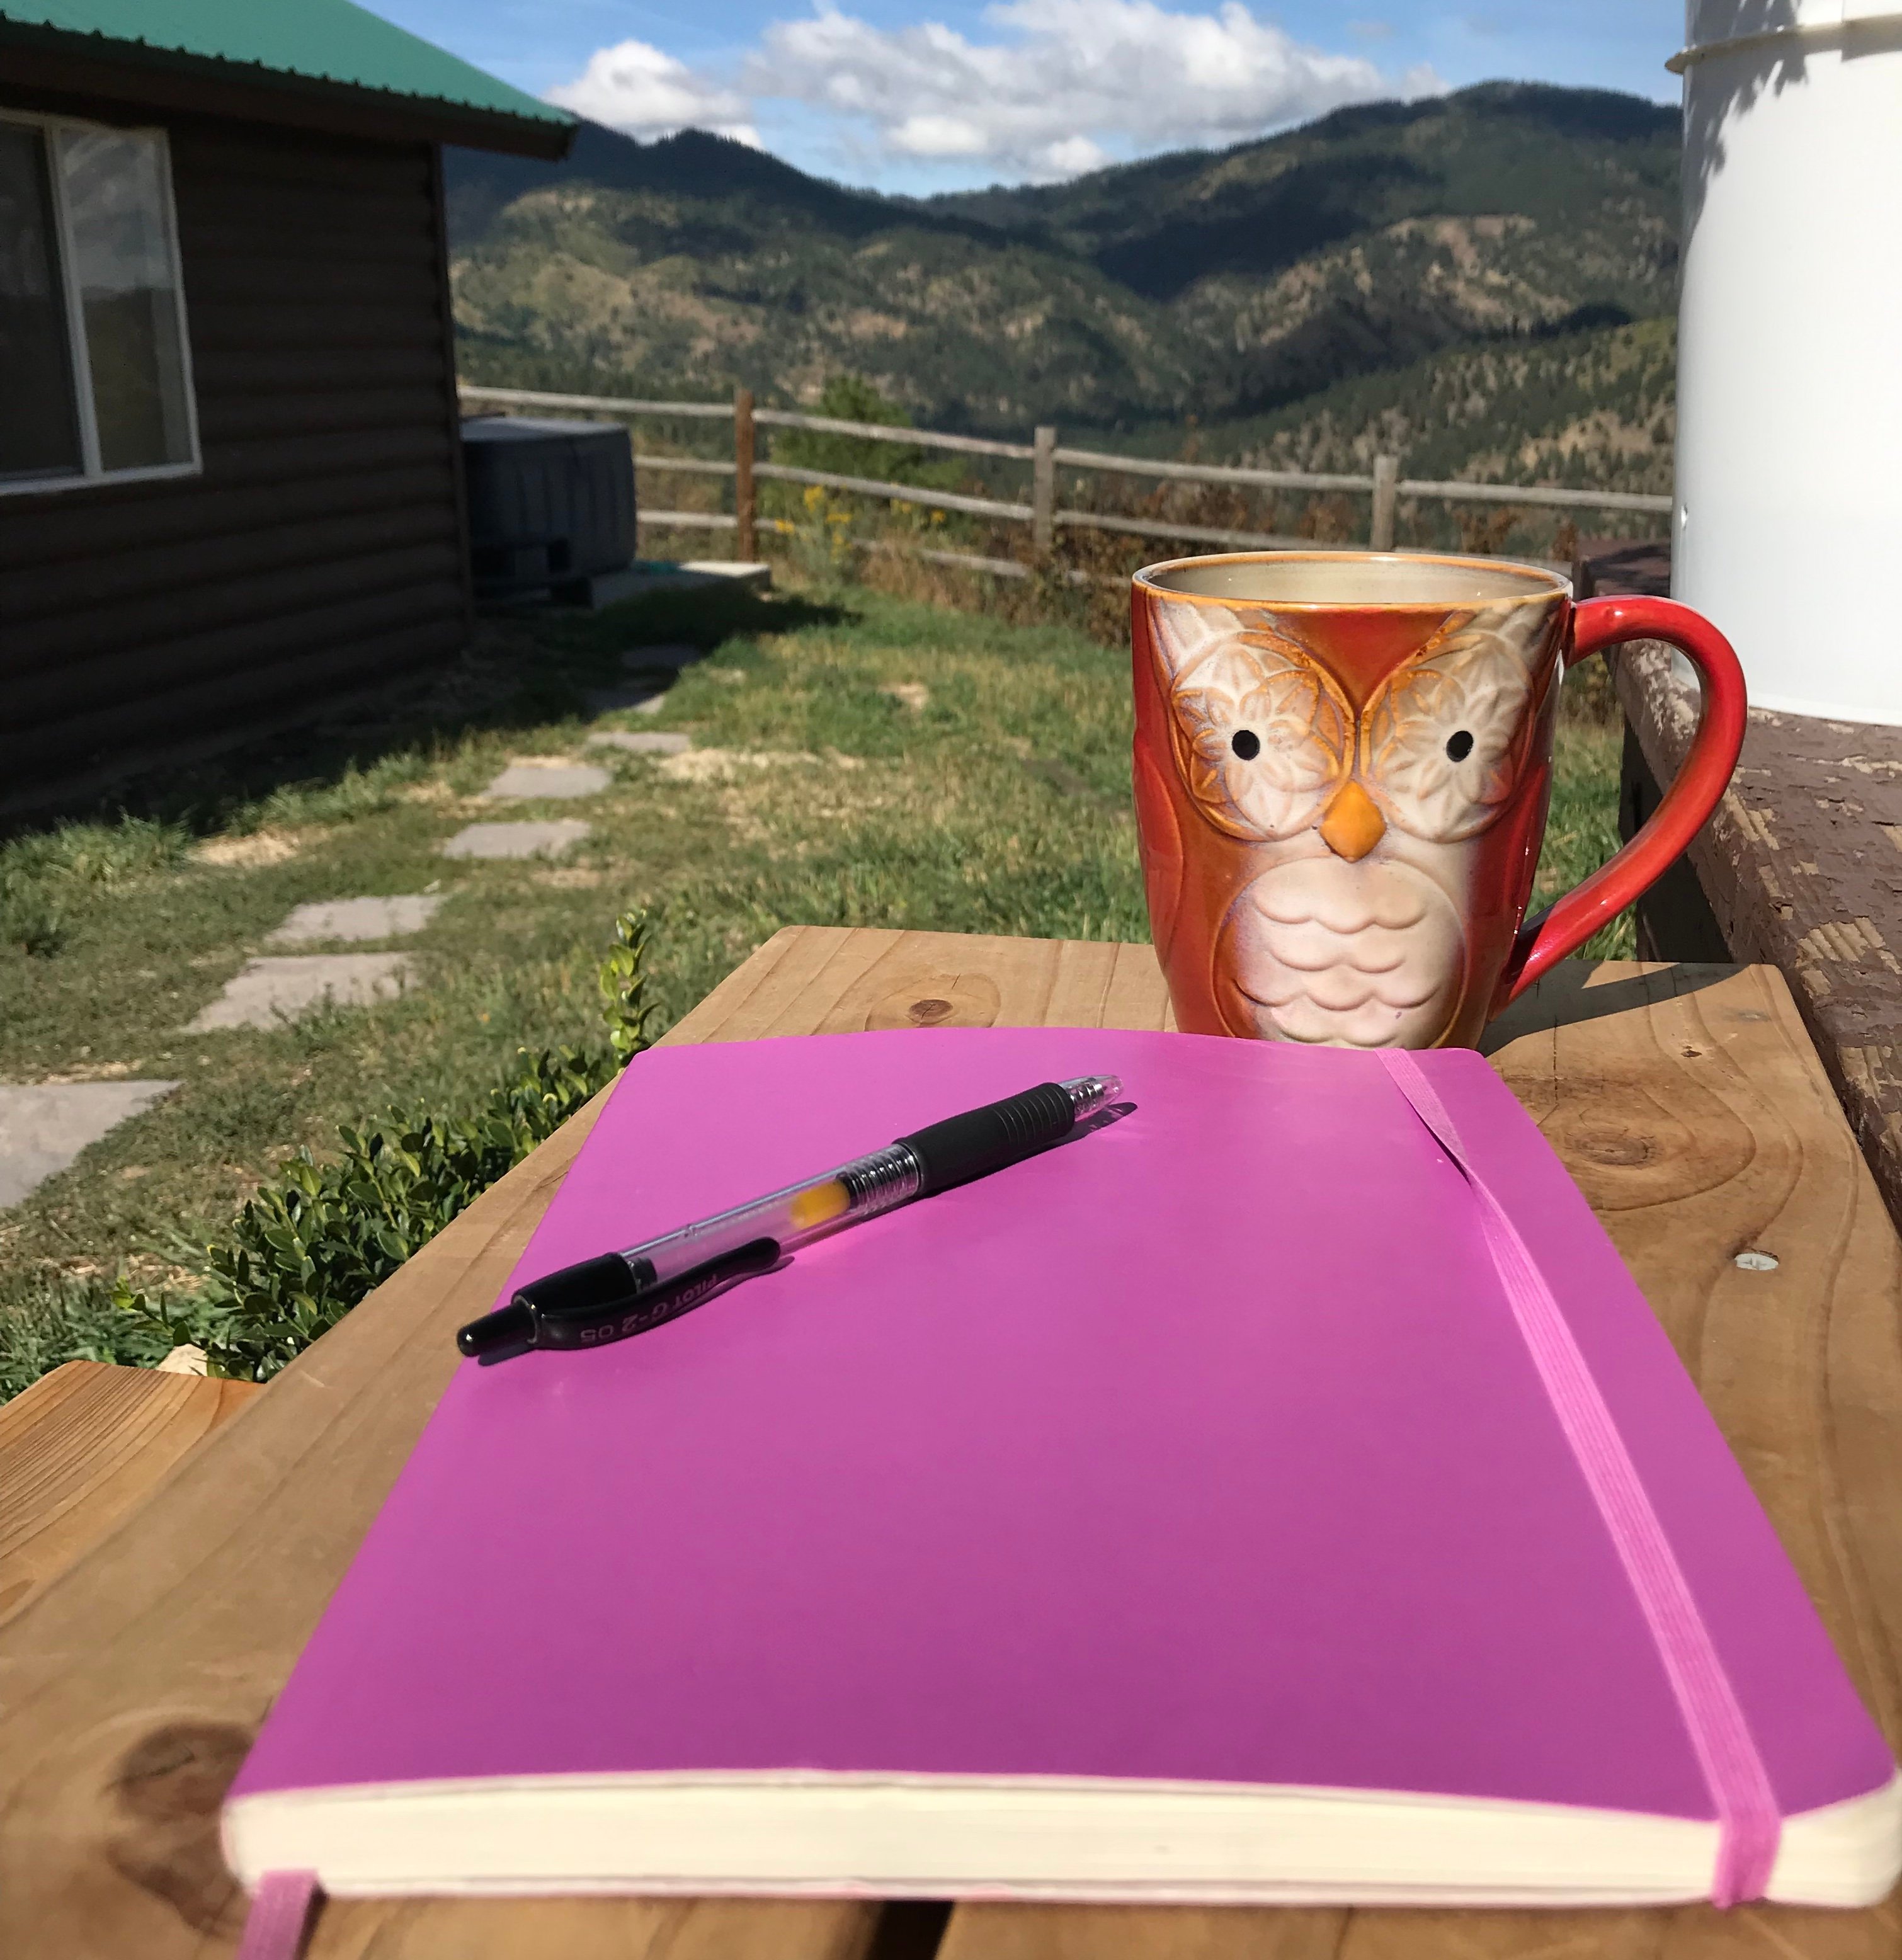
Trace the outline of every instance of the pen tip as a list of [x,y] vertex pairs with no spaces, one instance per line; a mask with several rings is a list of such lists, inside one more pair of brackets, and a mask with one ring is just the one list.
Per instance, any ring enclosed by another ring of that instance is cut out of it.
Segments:
[[534,1319],[529,1309],[514,1302],[461,1328],[456,1337],[458,1348],[465,1356],[484,1362],[506,1357],[525,1351],[533,1344]]

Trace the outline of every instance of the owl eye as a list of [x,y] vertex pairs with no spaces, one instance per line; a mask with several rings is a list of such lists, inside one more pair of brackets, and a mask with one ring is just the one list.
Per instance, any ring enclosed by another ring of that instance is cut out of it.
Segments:
[[1411,835],[1435,842],[1454,842],[1474,835],[1490,825],[1518,781],[1532,693],[1524,665],[1509,649],[1494,648],[1489,637],[1400,673],[1374,703],[1366,722],[1366,772],[1390,820]]
[[1210,605],[1166,612],[1158,621],[1154,647],[1169,711],[1171,742],[1181,781],[1201,815],[1214,827],[1241,841],[1267,842],[1295,835],[1312,824],[1351,767],[1354,718],[1338,686],[1308,650],[1274,623],[1242,617],[1226,607]]
[[1229,835],[1249,841],[1272,840],[1294,834],[1311,825],[1350,767],[1353,718],[1331,679],[1297,646],[1264,630],[1248,628],[1225,609],[1199,608],[1188,623],[1166,621],[1158,638],[1172,721],[1172,741],[1182,780],[1202,816]]

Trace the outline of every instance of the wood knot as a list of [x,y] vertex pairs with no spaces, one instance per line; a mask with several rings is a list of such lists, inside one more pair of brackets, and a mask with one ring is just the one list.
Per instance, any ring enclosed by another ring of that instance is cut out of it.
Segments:
[[1566,1142],[1568,1150],[1597,1164],[1618,1166],[1637,1166],[1650,1161],[1655,1153],[1650,1141],[1640,1134],[1608,1128],[1573,1130],[1566,1134]]
[[253,1739],[248,1732],[230,1724],[183,1720],[155,1729],[131,1746],[118,1762],[107,1787],[116,1819],[104,1845],[110,1862],[123,1876],[171,1905],[188,1925],[202,1934],[233,1930],[241,1895],[222,1858],[218,1836],[219,1807]]
[[828,1027],[900,1030],[942,1026],[981,1026],[994,1025],[1000,1010],[1000,994],[996,983],[984,975],[914,970],[886,987],[861,1013],[849,996]]

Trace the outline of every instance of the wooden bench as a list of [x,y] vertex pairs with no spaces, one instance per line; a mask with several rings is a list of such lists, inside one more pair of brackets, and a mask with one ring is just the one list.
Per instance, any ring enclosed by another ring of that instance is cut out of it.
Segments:
[[[1773,963],[1788,979],[1808,1033],[1894,1218],[1902,1225],[1902,730],[1752,711],[1737,774],[1722,803],[1673,875],[1640,904],[1640,947],[1675,957],[1713,956]],[[1640,644],[1620,654],[1616,680],[1627,721],[1626,829],[1656,807],[1658,784],[1670,781],[1695,730],[1695,692],[1675,671],[1665,649]]]
[[[455,1366],[453,1328],[491,1303],[593,1120],[586,1111],[488,1193],[231,1422],[189,1452],[141,1507],[0,1625],[0,1952],[29,1956],[213,1956],[233,1949],[243,1907],[217,1854],[215,1812],[224,1788]],[[1495,1028],[1492,1058],[1579,1179],[1699,1382],[1893,1745],[1902,1726],[1902,1254],[1783,982],[1773,969],[1565,963]],[[1902,1946],[1895,1902],[1872,1911],[1407,1912],[962,1905],[955,1911],[847,1901],[600,1900],[331,1901],[316,1920],[312,1955],[431,1960],[548,1953],[574,1960],[896,1960],[937,1950],[943,1960],[1519,1960],[1587,1955],[1621,1960],[1893,1960]],[[794,928],[764,947],[667,1037],[687,1042],[917,1025],[1167,1026],[1167,1001],[1148,947]],[[1743,1250],[1772,1254],[1773,1271],[1739,1268]]]

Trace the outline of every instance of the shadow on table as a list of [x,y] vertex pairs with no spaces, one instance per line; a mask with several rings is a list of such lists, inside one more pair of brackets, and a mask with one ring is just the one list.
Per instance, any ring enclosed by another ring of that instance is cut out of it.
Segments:
[[932,1960],[948,1925],[953,1908],[949,1902],[922,1900],[887,1901],[880,1907],[876,1929],[864,1960]]
[[1732,963],[1681,963],[1652,966],[1647,970],[1592,984],[1605,964],[1627,965],[1570,959],[1560,962],[1488,1025],[1479,1043],[1481,1052],[1490,1055],[1516,1039],[1547,1029],[1590,1021],[1718,985],[1738,970]]

